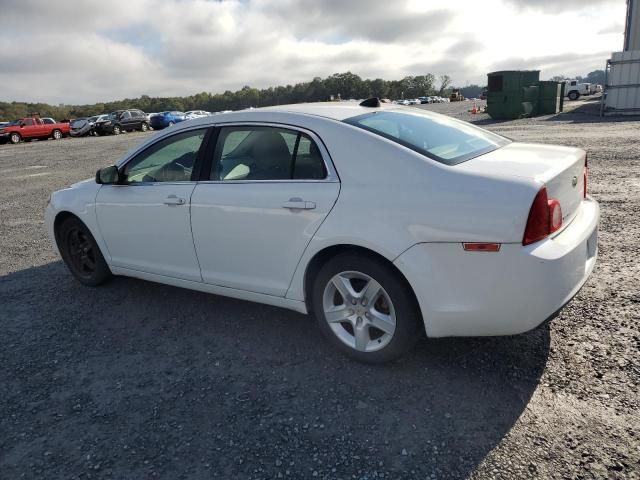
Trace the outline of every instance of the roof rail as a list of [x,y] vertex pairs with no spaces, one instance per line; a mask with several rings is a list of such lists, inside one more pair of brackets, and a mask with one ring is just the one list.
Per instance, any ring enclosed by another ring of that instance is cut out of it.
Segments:
[[359,103],[360,106],[367,107],[380,107],[381,105],[380,99],[377,97],[372,97],[367,99],[366,99]]

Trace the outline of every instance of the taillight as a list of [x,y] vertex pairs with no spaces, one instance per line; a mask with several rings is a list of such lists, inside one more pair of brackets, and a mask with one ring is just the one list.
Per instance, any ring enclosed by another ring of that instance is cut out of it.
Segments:
[[536,196],[530,210],[522,242],[523,245],[528,245],[543,239],[552,233],[558,230],[562,225],[562,212],[560,204],[558,200],[554,199],[549,200],[548,197],[546,187],[542,187]]
[[548,200],[549,218],[549,233],[555,232],[561,227],[562,223],[562,212],[561,207],[559,201],[555,199],[550,199],[552,200]]
[[588,168],[587,157],[585,154],[585,161],[583,175],[584,179],[583,184],[583,197],[586,198],[588,189],[587,190],[588,180]]

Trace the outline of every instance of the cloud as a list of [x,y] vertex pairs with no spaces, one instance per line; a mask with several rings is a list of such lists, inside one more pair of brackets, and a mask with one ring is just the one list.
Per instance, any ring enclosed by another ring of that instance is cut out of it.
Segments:
[[548,12],[561,12],[572,11],[578,13],[588,10],[605,9],[612,5],[625,3],[627,0],[539,0],[507,0],[507,3],[522,9],[527,9],[538,10]]
[[[544,68],[543,76],[587,74],[594,65],[601,69],[609,51],[620,49],[615,35],[597,35],[624,20],[624,0],[541,1],[505,0],[484,0],[480,10],[477,0],[454,0],[443,5],[417,0],[374,2],[367,0],[132,0],[43,2],[34,0],[7,1],[0,16],[0,101],[18,100],[75,103],[91,103],[141,95],[172,96],[240,89],[243,85],[263,87],[294,83],[349,70],[365,78],[399,79],[407,75],[449,74],[457,85],[473,82],[484,83],[487,72],[501,68]],[[555,3],[568,9],[561,13]]]
[[614,22],[596,32],[598,35],[617,34],[621,35],[624,34],[625,26],[622,22]]

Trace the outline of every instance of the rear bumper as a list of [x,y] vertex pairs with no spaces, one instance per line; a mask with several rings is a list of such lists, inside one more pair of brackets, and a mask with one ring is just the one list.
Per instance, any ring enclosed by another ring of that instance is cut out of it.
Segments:
[[465,252],[460,243],[425,243],[415,245],[398,257],[394,262],[407,278],[412,286],[420,304],[427,334],[432,337],[506,335],[522,333],[539,325],[568,303],[584,284],[593,270],[597,255],[597,229],[599,218],[599,205],[590,198],[582,202],[578,213],[569,225],[554,237],[526,246],[518,244],[503,244],[499,252]]

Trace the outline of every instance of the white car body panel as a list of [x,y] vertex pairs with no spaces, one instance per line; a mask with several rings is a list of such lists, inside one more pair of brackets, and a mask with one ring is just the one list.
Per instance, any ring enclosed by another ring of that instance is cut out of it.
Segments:
[[[584,151],[577,149],[515,143],[452,167],[444,165],[378,135],[339,121],[373,111],[350,102],[297,105],[232,112],[184,122],[154,135],[116,162],[120,166],[156,140],[195,127],[244,123],[275,124],[312,132],[321,142],[322,152],[336,176],[328,181],[178,182],[182,185],[163,184],[162,193],[135,194],[133,186],[101,186],[90,180],[52,194],[45,218],[52,238],[56,216],[60,211],[75,214],[90,228],[113,273],[269,304],[306,312],[305,277],[308,265],[319,251],[338,245],[353,245],[368,249],[392,262],[408,280],[420,304],[428,336],[513,334],[532,328],[562,306],[583,284],[593,267],[597,250],[598,204],[581,196]],[[532,200],[543,185],[570,210],[562,230],[540,242],[522,247],[522,238]],[[462,242],[500,242],[500,252],[464,252]],[[315,202],[316,209],[294,211],[281,206],[292,198]],[[172,193],[185,199],[185,205],[167,207],[161,200]],[[578,175],[579,184],[567,188],[566,181]],[[387,105],[379,109],[403,110],[407,108]],[[144,211],[144,228],[136,222]]]
[[[299,260],[308,243],[335,203],[340,187],[338,182],[302,182],[287,181],[258,183],[246,182],[209,182],[198,183],[193,194],[191,206],[193,237],[198,253],[203,281],[207,283],[283,297],[286,293]],[[303,202],[314,202],[314,209],[289,209],[282,206],[290,199],[298,199]]]
[[[191,182],[143,184],[139,185],[103,185],[98,192],[95,203],[97,222],[113,266],[127,268],[144,272],[196,281],[202,280],[191,233],[189,203],[195,184]],[[182,205],[166,205],[164,201],[171,201],[172,196],[183,201]]]
[[597,253],[597,227],[599,208],[597,202],[586,200],[579,215],[560,235],[524,247],[518,244],[502,245],[499,253],[465,252],[460,243],[427,243],[415,245],[393,262],[403,273],[413,287],[420,304],[427,334],[431,337],[456,336],[484,336],[518,334],[534,328],[561,308],[574,296],[588,278],[595,264]]

